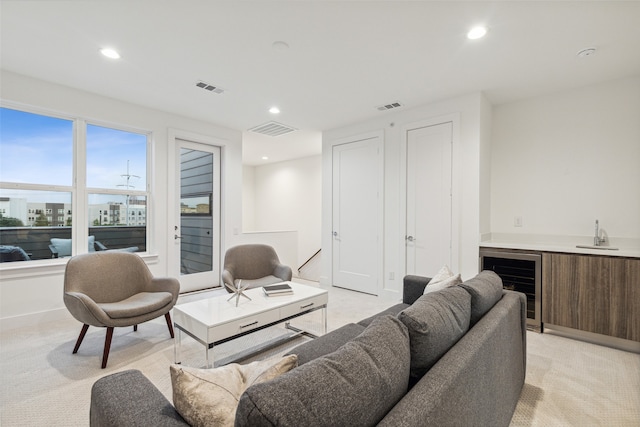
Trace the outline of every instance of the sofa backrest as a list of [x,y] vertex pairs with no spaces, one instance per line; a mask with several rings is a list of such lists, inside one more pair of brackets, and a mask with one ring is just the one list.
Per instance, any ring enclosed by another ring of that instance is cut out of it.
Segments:
[[475,325],[481,317],[485,315],[502,297],[503,293],[503,284],[501,279],[495,272],[488,270],[484,270],[473,278],[464,282],[459,286],[466,290],[471,296],[471,317],[470,326]]
[[411,345],[411,372],[412,384],[424,375],[469,329],[471,313],[471,298],[468,292],[456,285],[439,291],[423,295],[410,306],[399,313],[398,318],[408,327]]
[[273,380],[249,387],[240,398],[235,421],[235,427],[276,425],[297,426],[376,425],[406,393],[408,387],[410,363],[410,346],[407,328],[397,317],[386,315],[375,319],[361,334],[332,353],[313,360]]

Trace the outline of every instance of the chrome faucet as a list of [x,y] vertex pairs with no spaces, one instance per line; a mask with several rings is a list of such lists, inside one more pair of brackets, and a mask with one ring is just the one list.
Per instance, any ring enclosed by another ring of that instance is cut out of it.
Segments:
[[603,236],[601,239],[600,235],[599,226],[599,222],[596,218],[595,225],[595,229],[594,246],[599,246],[604,243],[606,239]]

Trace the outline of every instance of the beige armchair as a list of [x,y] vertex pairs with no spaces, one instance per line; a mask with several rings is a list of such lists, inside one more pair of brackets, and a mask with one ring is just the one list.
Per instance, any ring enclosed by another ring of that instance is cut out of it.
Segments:
[[137,254],[122,252],[96,252],[72,257],[67,263],[64,279],[64,303],[70,312],[83,326],[72,354],[77,353],[89,326],[106,327],[106,335],[101,368],[106,368],[114,327],[134,326],[134,331],[138,330],[137,325],[164,315],[172,339],[174,334],[169,310],[176,304],[179,292],[179,281],[174,278],[154,278],[144,261]]
[[[247,244],[229,248],[225,254],[224,265],[224,269],[222,275],[223,282],[237,287],[239,280],[242,280],[242,287],[247,289],[285,281],[290,281],[292,277],[292,271],[290,267],[280,263],[279,259],[273,247],[262,244]],[[231,291],[227,286],[226,288],[230,293]]]

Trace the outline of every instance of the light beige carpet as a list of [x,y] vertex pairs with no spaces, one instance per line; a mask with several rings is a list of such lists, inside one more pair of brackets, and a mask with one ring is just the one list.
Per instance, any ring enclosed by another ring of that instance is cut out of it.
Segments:
[[[104,329],[90,328],[78,354],[70,354],[82,325],[70,318],[33,328],[24,328],[5,331],[0,335],[0,377],[1,387],[0,422],[1,426],[87,426],[91,386],[99,377],[127,369],[139,369],[170,399],[172,394],[168,367],[173,361],[174,350],[163,318],[140,325],[137,333],[130,328],[115,329],[108,367],[100,370],[100,359],[104,341]],[[551,335],[528,332],[528,363],[526,383],[512,422],[512,426],[640,426],[640,355],[621,351]],[[371,296],[331,287],[329,307],[329,330],[374,314],[392,304]],[[284,333],[282,328],[246,336],[240,341],[233,341],[213,349],[217,360],[237,351]],[[204,347],[185,337],[182,362],[195,367],[204,363]],[[302,342],[306,339],[300,338],[286,345],[261,354],[255,358],[273,357]],[[315,313],[298,326],[311,327],[319,323]],[[181,300],[199,298],[205,295],[195,295]]]

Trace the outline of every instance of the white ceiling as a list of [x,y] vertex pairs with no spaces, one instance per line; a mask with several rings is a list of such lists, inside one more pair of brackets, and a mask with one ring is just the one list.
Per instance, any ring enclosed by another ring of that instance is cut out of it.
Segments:
[[[481,90],[494,105],[623,77],[640,74],[640,1],[503,1],[495,2],[473,1],[265,1],[159,0],[1,1],[1,62],[2,69],[245,131],[272,120],[300,130],[275,138],[244,131],[244,164],[263,164],[263,154],[272,162],[321,153],[321,131],[387,114],[375,107],[399,100],[407,108]],[[472,41],[464,37],[471,25],[486,24],[490,31],[484,39]],[[97,49],[107,46],[117,48],[123,57],[116,61],[100,56]],[[224,94],[214,94],[195,87],[199,79],[225,89]],[[577,52],[588,47],[598,48],[595,55],[579,58]],[[290,47],[282,51],[272,47],[275,41],[285,41]],[[267,110],[276,104],[282,112],[274,117]]]

